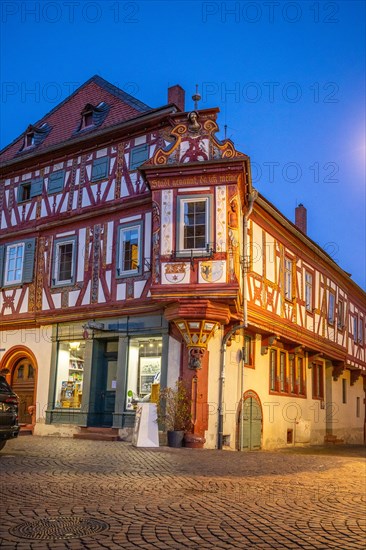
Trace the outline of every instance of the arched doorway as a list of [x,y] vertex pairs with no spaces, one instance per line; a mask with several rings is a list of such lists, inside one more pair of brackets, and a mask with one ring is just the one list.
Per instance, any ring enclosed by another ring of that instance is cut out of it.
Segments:
[[258,450],[261,448],[262,432],[262,424],[263,418],[261,402],[256,392],[250,390],[245,392],[243,401],[244,403],[244,407],[242,412],[242,402],[240,403],[238,408],[237,435],[236,441],[238,450]]
[[28,407],[34,404],[35,378],[35,369],[28,357],[18,360],[14,366],[12,376],[12,380],[11,384],[13,391],[19,396],[19,424],[32,424],[32,417],[28,411]]
[[15,346],[7,351],[2,360],[0,366],[0,371],[6,373],[6,377],[12,388],[19,398],[19,424],[31,424],[35,422],[34,417],[28,412],[28,407],[36,404],[37,368],[37,361],[32,351],[25,346]]

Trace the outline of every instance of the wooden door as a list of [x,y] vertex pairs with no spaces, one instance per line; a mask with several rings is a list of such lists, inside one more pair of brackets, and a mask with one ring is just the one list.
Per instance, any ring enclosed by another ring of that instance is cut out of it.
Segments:
[[34,405],[35,401],[34,390],[35,392],[35,369],[29,359],[21,359],[16,365],[13,372],[12,381],[12,388],[19,398],[19,424],[32,424],[32,418],[28,411],[29,406]]
[[[257,450],[261,448],[262,420],[262,412],[260,404],[251,395],[245,399],[244,404],[243,414],[239,413],[239,431],[241,431],[242,441],[241,449],[245,450]],[[240,428],[240,422],[244,423]]]

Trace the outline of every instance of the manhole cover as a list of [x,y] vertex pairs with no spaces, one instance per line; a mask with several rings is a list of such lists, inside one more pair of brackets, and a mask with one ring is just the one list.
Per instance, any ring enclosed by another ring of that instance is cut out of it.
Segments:
[[109,525],[102,521],[94,519],[77,516],[62,516],[55,518],[45,518],[21,524],[9,530],[12,535],[23,538],[40,540],[51,539],[65,539],[78,538],[89,535],[93,535],[102,531],[108,529]]

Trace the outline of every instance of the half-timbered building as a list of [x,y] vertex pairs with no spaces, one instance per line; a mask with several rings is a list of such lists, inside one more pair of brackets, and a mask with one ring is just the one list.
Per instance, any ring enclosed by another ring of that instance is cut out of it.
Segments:
[[217,139],[217,108],[186,112],[182,87],[174,86],[168,89],[168,104],[154,110],[96,75],[38,122],[27,127],[24,133],[1,152],[0,225],[0,368],[21,398],[20,420],[40,435],[88,436],[90,429],[103,428],[123,439],[130,437],[137,402],[154,400],[159,387],[172,386],[179,377],[187,384],[192,402],[192,431],[186,435],[186,445],[194,447],[249,449],[343,441],[351,443],[364,443],[366,358],[365,353],[365,292],[306,234],[306,208],[298,206],[296,223],[292,223],[252,187],[249,157],[235,149],[233,142]]

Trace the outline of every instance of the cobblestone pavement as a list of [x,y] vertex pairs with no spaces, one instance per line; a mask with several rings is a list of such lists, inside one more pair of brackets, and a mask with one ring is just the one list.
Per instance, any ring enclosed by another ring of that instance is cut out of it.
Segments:
[[366,520],[365,505],[365,447],[343,448],[298,449],[270,452],[266,451],[246,453],[185,449],[137,449],[127,443],[92,441],[25,436],[10,442],[0,454],[1,489],[0,502],[0,548],[21,550],[66,549],[201,549],[365,549]]

